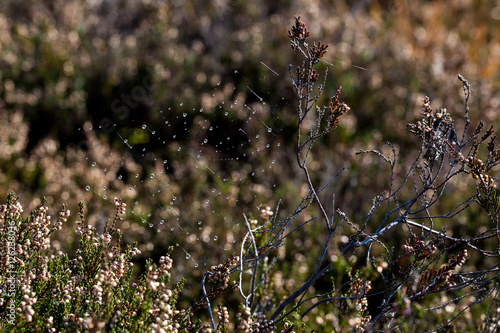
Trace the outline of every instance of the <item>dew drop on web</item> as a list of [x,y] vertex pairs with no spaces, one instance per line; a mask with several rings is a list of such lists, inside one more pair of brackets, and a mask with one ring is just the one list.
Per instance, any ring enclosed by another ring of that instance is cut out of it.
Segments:
[[[247,213],[255,212],[254,200],[259,196],[254,191],[262,186],[264,191],[275,191],[276,185],[274,181],[265,186],[259,183],[263,178],[276,172],[276,161],[272,155],[273,147],[280,147],[279,138],[281,129],[275,126],[268,116],[279,108],[265,101],[265,93],[239,71],[235,69],[234,73],[244,84],[240,87],[222,80],[221,76],[215,76],[211,81],[212,88],[203,92],[211,103],[193,107],[192,102],[183,101],[181,96],[173,102],[166,101],[163,110],[154,111],[146,118],[134,109],[125,121],[117,121],[113,132],[123,151],[133,156],[133,163],[123,154],[120,164],[111,166],[90,154],[87,158],[94,167],[102,166],[100,171],[116,177],[128,192],[115,194],[117,184],[107,185],[89,183],[84,189],[103,188],[107,195],[95,193],[103,198],[122,195],[125,203],[133,202],[126,211],[132,217],[123,219],[142,227],[143,237],[153,237],[150,230],[159,231],[164,247],[175,244],[180,248],[173,250],[180,255],[185,252],[186,259],[195,260],[195,267],[205,267],[220,263],[217,258],[211,258],[211,254],[224,250],[236,252],[244,234],[245,227],[240,226],[242,212]],[[237,226],[238,231],[228,237],[227,232]]]

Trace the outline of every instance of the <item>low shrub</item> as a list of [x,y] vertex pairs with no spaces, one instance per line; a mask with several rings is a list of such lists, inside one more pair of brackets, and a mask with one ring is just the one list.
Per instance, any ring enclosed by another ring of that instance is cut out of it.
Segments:
[[[170,274],[177,268],[170,257],[172,247],[155,263],[147,259],[144,271],[133,272],[133,258],[141,253],[135,244],[124,246],[120,224],[127,206],[119,199],[115,199],[116,213],[101,230],[86,221],[83,202],[79,204],[74,233],[78,244],[74,257],[62,251],[52,237],[69,220],[70,212],[65,205],[54,223],[44,202],[24,219],[22,205],[13,193],[8,195],[6,204],[0,206],[1,285],[0,314],[5,331],[127,331],[182,332],[207,331],[272,332],[301,332],[316,329],[340,331],[415,331],[497,329],[498,263],[494,262],[500,255],[500,238],[498,230],[500,203],[493,172],[500,159],[500,154],[492,127],[485,130],[482,121],[472,128],[469,113],[470,84],[458,74],[464,95],[463,129],[459,131],[453,116],[445,109],[433,110],[429,97],[423,100],[420,120],[407,127],[419,142],[415,159],[407,170],[400,170],[396,147],[388,143],[388,153],[375,149],[358,151],[361,156],[373,155],[387,166],[387,190],[374,197],[363,220],[351,220],[345,210],[336,207],[333,186],[343,169],[332,175],[325,185],[310,162],[315,153],[314,146],[342,124],[342,117],[351,110],[341,99],[341,86],[325,104],[324,98],[327,75],[321,76],[317,69],[328,49],[325,43],[309,42],[310,33],[306,25],[297,16],[289,34],[291,46],[304,59],[300,66],[289,66],[290,77],[297,99],[296,118],[295,159],[306,190],[298,206],[284,218],[279,217],[280,203],[273,209],[265,206],[256,219],[250,214],[242,215],[247,234],[241,239],[240,251],[205,273],[201,281],[199,297],[181,303],[179,299],[185,280],[174,283]],[[480,207],[487,217],[488,225],[473,225],[472,232],[455,235],[448,231],[458,229],[455,220],[473,207]],[[467,194],[458,203],[440,205],[449,188],[460,188],[459,183],[475,181],[475,192]],[[282,257],[292,255],[293,259],[285,261]]]

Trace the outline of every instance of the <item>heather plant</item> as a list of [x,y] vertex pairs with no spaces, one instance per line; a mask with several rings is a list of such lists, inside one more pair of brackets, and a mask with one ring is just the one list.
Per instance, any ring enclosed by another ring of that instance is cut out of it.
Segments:
[[[469,78],[474,89],[474,102],[486,123],[494,123],[499,99],[495,87],[498,81],[497,40],[486,36],[495,36],[497,4],[454,1],[446,5],[424,1],[379,3],[308,1],[294,1],[277,5],[262,0],[221,6],[216,2],[181,2],[172,6],[163,2],[127,0],[119,3],[68,1],[56,5],[38,0],[3,1],[0,10],[0,66],[2,70],[0,89],[0,126],[17,135],[8,139],[24,143],[11,150],[9,140],[2,152],[13,151],[7,158],[0,157],[0,189],[4,197],[14,190],[28,210],[38,207],[42,195],[53,208],[65,203],[74,208],[81,199],[94,212],[106,212],[107,201],[119,196],[129,205],[130,223],[123,224],[124,237],[138,236],[140,251],[150,254],[152,246],[160,250],[178,241],[193,258],[204,257],[196,237],[220,256],[227,256],[220,248],[236,251],[232,241],[244,237],[234,230],[243,206],[274,205],[274,198],[280,198],[284,206],[295,206],[306,191],[291,162],[294,147],[293,86],[284,78],[290,58],[289,45],[282,40],[290,17],[298,12],[313,24],[314,31],[334,45],[316,66],[319,74],[328,66],[329,78],[325,83],[325,100],[341,83],[343,100],[356,111],[345,114],[341,126],[317,142],[314,153],[309,159],[314,180],[325,184],[333,171],[345,167],[353,173],[341,173],[334,184],[337,188],[336,202],[354,220],[360,220],[374,193],[386,186],[386,177],[375,177],[384,166],[371,155],[351,160],[352,151],[371,148],[383,138],[392,142],[398,150],[400,164],[413,159],[414,137],[407,135],[405,125],[415,118],[414,112],[424,95],[429,95],[435,105],[456,105],[460,97],[450,76],[458,72]],[[183,208],[179,225],[191,232],[188,238],[177,225],[172,233],[169,222],[178,218],[179,207]],[[223,218],[227,218],[214,246],[214,226]],[[216,147],[221,141],[245,143],[233,149]],[[199,145],[208,138],[199,161],[186,156],[198,154]],[[268,167],[271,159],[276,161],[272,174],[261,174],[260,170]],[[225,178],[240,180],[226,187],[219,182]],[[212,186],[219,193],[230,198],[228,203],[212,193]],[[102,219],[99,213],[87,217],[92,224]],[[219,264],[206,256],[198,264]],[[274,131],[270,134],[258,128],[264,123]],[[183,258],[187,255],[181,249],[171,255]],[[198,235],[197,221],[203,221],[202,234]],[[153,229],[158,229],[170,237],[159,236]],[[213,170],[215,177],[204,169],[205,164]],[[61,244],[73,242],[62,236]],[[239,156],[239,163],[229,160]],[[227,122],[226,111],[233,119]],[[257,130],[259,137],[249,135]],[[454,191],[449,198],[462,192]]]
[[[492,170],[498,164],[500,157],[492,127],[485,131],[481,121],[471,133],[469,113],[470,84],[459,74],[464,94],[464,124],[462,132],[458,134],[453,117],[444,109],[433,111],[428,96],[423,100],[421,120],[408,126],[410,130],[421,142],[418,155],[402,180],[396,179],[398,153],[391,143],[391,155],[385,155],[377,150],[362,150],[357,154],[374,154],[389,165],[389,188],[374,199],[364,221],[352,222],[343,211],[335,206],[335,194],[330,192],[331,202],[329,212],[323,198],[338,175],[334,175],[327,184],[317,184],[313,181],[308,160],[314,153],[313,145],[337,127],[341,117],[351,109],[340,101],[341,86],[327,105],[320,105],[320,97],[324,92],[326,72],[322,83],[318,86],[319,74],[315,68],[327,51],[327,44],[307,41],[310,35],[305,24],[296,16],[295,24],[289,32],[292,49],[298,51],[305,60],[296,70],[290,65],[290,75],[298,100],[297,112],[296,161],[302,171],[308,190],[301,203],[289,217],[280,219],[268,209],[262,212],[262,225],[252,226],[250,217],[244,216],[247,232],[241,247],[238,287],[245,304],[246,318],[268,318],[264,331],[270,331],[297,312],[297,321],[286,328],[287,333],[302,326],[301,321],[320,307],[327,307],[326,313],[333,313],[336,318],[331,319],[331,325],[341,331],[349,327],[358,332],[377,330],[411,330],[409,323],[414,322],[419,330],[435,330],[452,327],[464,330],[479,327],[488,330],[495,330],[498,316],[491,311],[497,301],[496,266],[474,265],[475,270],[461,271],[471,249],[480,257],[497,257],[500,241],[497,230],[499,205]],[[293,254],[309,258],[314,267],[305,275],[305,279],[296,281],[289,293],[281,296],[268,283],[278,276],[279,249],[299,234],[308,232],[308,226],[321,223],[323,231],[316,243],[316,252],[303,253],[300,248],[293,248]],[[476,234],[453,237],[447,233],[447,221],[452,220],[475,203],[485,209],[491,223],[490,227]],[[438,208],[440,202],[457,177],[470,177],[477,181],[476,192],[443,214]],[[460,321],[459,317],[476,305],[481,309],[489,308],[487,315],[480,320]],[[299,217],[314,206],[321,216],[297,223]],[[326,277],[332,281],[331,289],[315,289]],[[397,234],[407,237],[405,244],[399,244],[392,239]],[[256,330],[260,324],[246,323],[245,333]],[[442,308],[450,316],[442,316]],[[340,265],[344,260],[353,264]],[[211,312],[210,302],[207,296],[207,304]],[[243,276],[248,273],[248,282]]]
[[[102,137],[94,135],[100,131],[85,123],[86,151],[69,147],[61,157],[56,140],[46,140],[35,148],[27,163],[20,154],[26,144],[26,127],[18,113],[2,117],[8,121],[0,124],[0,138],[13,152],[0,155],[3,177],[5,160],[14,159],[50,194],[49,200],[91,198],[93,193],[104,199],[90,204],[90,217],[85,217],[80,206],[74,235],[65,220],[69,214],[65,206],[58,221],[51,226],[45,202],[33,212],[35,223],[11,212],[20,231],[19,242],[27,241],[18,263],[31,266],[16,269],[24,284],[15,295],[20,313],[12,330],[97,330],[234,331],[309,331],[315,328],[338,331],[403,330],[432,330],[451,326],[459,331],[480,327],[489,331],[496,329],[496,259],[498,255],[498,202],[493,172],[499,157],[492,129],[484,131],[482,123],[469,129],[469,83],[459,75],[465,99],[464,123],[454,127],[460,115],[431,107],[429,97],[423,100],[421,120],[410,125],[405,146],[391,145],[359,152],[358,159],[370,157],[361,167],[377,169],[359,173],[356,178],[361,189],[355,196],[333,191],[351,169],[323,170],[322,165],[340,165],[323,151],[346,148],[345,132],[352,127],[353,112],[361,124],[367,110],[377,110],[376,122],[389,118],[390,107],[372,107],[380,91],[355,98],[356,105],[340,101],[359,92],[354,87],[331,89],[332,81],[346,79],[322,75],[330,53],[344,47],[353,26],[348,14],[330,27],[327,20],[315,20],[322,28],[346,32],[338,48],[311,41],[307,26],[298,17],[289,33],[291,47],[304,62],[289,68],[291,85],[280,77],[280,86],[289,85],[297,98],[296,116],[286,118],[293,125],[295,153],[277,152],[282,159],[292,156],[298,168],[286,168],[280,177],[293,179],[290,194],[274,207],[260,206],[255,217],[248,210],[240,218],[242,203],[267,202],[269,197],[281,198],[279,192],[270,192],[273,182],[256,176],[251,182],[248,164],[261,162],[258,158],[248,159],[245,166],[229,175],[241,182],[228,186],[222,181],[218,185],[233,209],[227,209],[213,192],[204,188],[208,181],[193,185],[188,179],[208,179],[217,182],[214,172],[204,172],[197,166],[212,160],[223,161],[220,147],[204,149],[208,156],[193,161],[178,152],[187,146],[168,143],[168,154],[175,154],[172,174],[165,174],[161,158],[147,171],[127,153],[121,154],[106,143],[108,133],[105,124]],[[29,92],[31,86],[17,85],[16,66],[7,74],[3,91],[8,107],[26,107],[46,98],[50,108],[60,106],[83,112],[84,92],[70,93],[73,85],[77,87],[88,64],[85,34],[97,45],[99,62],[110,66],[112,87],[123,73],[134,76],[139,54],[127,53],[137,43],[165,40],[162,30],[175,37],[176,28],[159,26],[148,39],[148,24],[140,25],[140,37],[106,36],[110,29],[80,31],[65,31],[63,21],[49,21],[46,33],[55,43],[41,49],[64,63],[64,80],[49,75],[47,93]],[[187,258],[209,253],[209,262],[219,261],[204,274],[185,277],[203,281],[198,288],[181,288],[183,282],[174,285],[166,272],[174,271],[181,276],[189,272],[185,265],[173,267],[163,245],[183,237],[190,246],[178,251]],[[199,84],[208,82],[201,66],[188,66],[193,53],[171,47],[172,57],[165,62],[146,51],[158,76],[173,85],[194,76]],[[196,213],[207,216],[206,227],[199,235],[182,233],[184,225],[165,237],[150,230],[163,229],[172,221],[181,224],[177,207],[186,207],[181,218],[196,221]],[[103,224],[102,215],[108,199],[116,195],[131,203],[148,196],[155,205],[135,204],[129,221],[119,221],[125,206],[117,199],[116,218]],[[189,147],[194,153],[211,126],[203,124],[223,116],[211,111],[209,115],[185,116],[193,125]],[[138,277],[127,267],[139,252],[133,246],[121,251],[123,245],[136,238],[143,253],[154,247],[156,266],[149,260]],[[216,225],[226,237],[225,244],[242,241],[238,252],[224,262],[227,251],[206,251]],[[208,110],[218,110],[218,103],[233,97],[235,86],[227,83],[212,95],[203,92],[200,103]],[[245,106],[258,115],[237,126],[242,132],[268,120],[267,108],[258,102]],[[424,86],[449,104],[456,94],[430,83]],[[452,191],[455,199],[466,192],[462,183],[476,182],[476,192],[456,203],[446,200]],[[374,49],[380,61],[374,66],[384,68],[384,54],[402,46],[392,44]],[[368,209],[362,209],[375,184],[388,183],[388,189],[370,200]],[[231,44],[234,59],[255,52],[263,52],[263,48],[238,48]],[[366,81],[375,88],[383,88],[381,78],[361,70],[359,77],[370,76]],[[22,25],[13,28],[15,39],[38,34]],[[125,61],[109,61],[103,46],[108,40],[118,51],[111,55]],[[187,20],[189,15],[179,18],[164,8],[153,18]],[[259,38],[261,26],[249,32],[242,28],[237,38]],[[380,90],[391,102],[407,90]],[[256,151],[266,144],[262,138],[249,141],[248,151]],[[193,90],[184,81],[181,101],[192,100]],[[77,51],[68,59],[62,47],[67,39]],[[418,155],[410,164],[401,164],[401,156],[407,157],[411,147]],[[173,91],[155,86],[152,92],[168,99]],[[392,138],[401,134],[402,122],[393,122]],[[290,196],[300,200],[299,207],[289,212]],[[168,71],[168,67],[187,66],[182,75]],[[474,209],[478,206],[486,210],[488,225]],[[11,194],[5,207],[21,207]],[[210,38],[218,29],[204,25],[203,29]],[[240,223],[247,232],[240,236],[232,224]],[[26,271],[42,272],[29,280],[23,278]],[[62,303],[46,295],[65,296],[69,302]],[[192,52],[200,55],[200,43],[192,42]],[[74,242],[77,253],[62,254]],[[66,10],[79,8],[78,2],[68,2]],[[170,199],[187,190],[194,195]],[[60,249],[54,239],[70,242]],[[30,71],[30,60],[18,65]],[[8,51],[2,50],[7,61],[14,61]],[[130,177],[142,180],[129,187]],[[29,53],[29,48],[19,43],[19,50]],[[67,228],[68,234],[60,235],[59,227]],[[44,14],[38,14],[36,22],[43,22]],[[359,28],[356,37],[367,38]],[[329,65],[330,74],[340,71]],[[129,135],[139,142],[145,137]],[[230,227],[219,223],[222,216]],[[200,204],[203,195],[209,205]],[[427,84],[425,75],[417,77]],[[461,225],[464,215],[468,226]],[[207,22],[205,17],[193,22]],[[11,122],[19,131],[8,127]]]
[[133,282],[132,259],[141,253],[134,245],[121,249],[121,231],[119,225],[127,206],[120,200],[115,198],[116,214],[112,220],[108,220],[104,229],[100,232],[86,222],[84,211],[84,204],[80,204],[75,229],[79,244],[75,257],[70,259],[67,254],[54,247],[50,239],[51,234],[58,232],[62,224],[67,223],[71,212],[64,206],[55,223],[47,213],[47,206],[43,204],[26,218],[22,216],[23,208],[14,194],[9,194],[6,204],[0,205],[1,247],[2,292],[0,305],[1,309],[2,328],[6,331],[46,331],[50,332],[71,331],[112,331],[175,332],[192,326],[188,313],[179,311],[176,307],[178,293],[182,290],[183,280],[174,285],[170,281],[170,270],[174,266],[168,250],[155,265],[150,259],[146,263],[146,272]]

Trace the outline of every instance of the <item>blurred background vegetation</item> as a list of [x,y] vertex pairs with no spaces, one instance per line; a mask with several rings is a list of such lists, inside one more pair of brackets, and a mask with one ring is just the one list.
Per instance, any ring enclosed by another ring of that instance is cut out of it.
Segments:
[[[296,100],[287,70],[289,64],[299,65],[299,57],[289,48],[288,32],[298,14],[308,25],[312,39],[329,44],[328,52],[318,71],[328,70],[323,103],[342,85],[342,98],[352,109],[341,121],[339,129],[323,140],[310,158],[316,184],[324,185],[343,167],[347,168],[323,196],[328,202],[335,191],[337,205],[354,221],[363,221],[374,197],[388,187],[390,174],[385,164],[371,156],[354,156],[355,151],[376,148],[389,153],[385,140],[394,144],[399,154],[399,170],[395,178],[401,182],[420,147],[405,125],[419,118],[422,98],[429,95],[433,108],[447,108],[463,129],[463,94],[456,74],[462,74],[472,84],[471,117],[474,128],[478,121],[497,125],[500,102],[500,1],[459,0],[437,1],[329,1],[325,0],[225,1],[88,0],[84,1],[4,0],[0,6],[0,198],[14,190],[25,207],[35,208],[45,195],[54,215],[64,202],[76,213],[78,200],[86,202],[89,220],[101,227],[114,210],[112,200],[116,195],[129,204],[129,219],[123,222],[124,242],[138,241],[144,257],[159,257],[169,245],[179,245],[173,255],[179,276],[188,276],[187,291],[197,295],[201,273],[211,265],[222,262],[232,251],[238,251],[245,231],[241,214],[251,214],[258,219],[261,204],[274,208],[281,199],[280,216],[290,215],[305,193],[303,177],[294,165],[295,111]],[[293,248],[315,255],[314,240],[322,229],[312,226],[309,235],[298,235],[287,247],[281,269],[290,271],[282,284],[291,288],[315,263],[293,255]],[[475,207],[455,219],[439,222],[448,226],[448,231],[456,236],[487,227],[488,220]],[[452,185],[440,208],[445,212],[474,193],[474,181],[467,179]],[[72,225],[54,238],[55,245],[70,251],[74,250]],[[400,246],[404,240],[401,236],[390,245]],[[316,215],[313,208],[303,220]],[[331,257],[338,255],[338,249],[331,249]]]

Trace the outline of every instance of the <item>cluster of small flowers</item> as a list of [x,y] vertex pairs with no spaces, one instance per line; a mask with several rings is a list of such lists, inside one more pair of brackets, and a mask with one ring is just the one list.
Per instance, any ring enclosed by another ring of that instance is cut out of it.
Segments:
[[[418,121],[417,124],[409,124],[410,132],[418,136],[422,135],[423,133],[427,133],[432,131],[430,125],[434,123],[435,118],[432,113],[432,109],[430,105],[430,99],[426,96],[423,101],[423,104],[421,112],[423,118],[422,121]],[[436,113],[436,116],[440,115],[439,116],[440,119],[442,115],[441,113]]]
[[[2,236],[2,240],[0,243],[0,270],[5,272],[12,271],[12,267],[8,267],[15,262],[14,261],[22,267],[25,265],[23,259],[29,251],[30,247],[26,243],[31,243],[30,237],[27,237],[25,244],[22,245],[18,243],[12,242],[13,238],[17,233],[16,227],[20,227],[17,222],[22,216],[23,209],[20,203],[12,195],[8,200],[7,204],[0,205],[0,235]],[[0,307],[4,304],[5,301],[4,296],[6,288],[0,288]],[[12,249],[7,248],[9,245],[8,238],[11,238],[10,244],[14,244],[16,256],[12,256]],[[7,274],[4,276],[0,276],[0,282],[5,284],[5,278]]]
[[276,326],[272,320],[268,320],[264,314],[262,313],[258,313],[254,315],[253,332],[262,332],[269,333],[274,332],[277,328]]
[[180,324],[174,321],[174,316],[178,315],[180,311],[172,307],[169,303],[173,295],[172,290],[168,289],[164,289],[159,295],[156,299],[152,308],[148,311],[155,318],[155,322],[150,326],[148,331],[155,332],[167,332],[176,333],[180,327]]
[[407,240],[405,244],[402,247],[404,254],[415,254],[415,260],[422,260],[427,258],[432,255],[435,251],[436,247],[432,241],[425,245],[425,243],[419,239],[418,235],[415,239],[415,246],[411,245],[409,240]]
[[253,322],[251,316],[251,311],[249,307],[245,307],[242,313],[238,313],[237,315],[238,323],[238,328],[237,326],[238,331],[246,333],[251,333],[252,331],[252,326]]
[[324,58],[323,57],[327,52],[328,45],[324,43],[320,43],[316,44],[317,43],[313,42],[313,46],[309,48],[309,53],[311,57],[312,60],[313,58],[313,64],[314,64],[318,63],[320,58]]
[[48,269],[48,265],[49,259],[48,257],[38,257],[37,267],[31,269],[30,276],[32,279],[36,279],[42,281],[48,281],[51,277],[51,275]]
[[475,171],[473,175],[472,173],[472,177],[476,179],[478,178],[477,174],[479,174],[483,172],[484,170],[484,164],[482,160],[474,156],[471,156],[464,160],[464,161],[468,167]]
[[486,169],[483,161],[475,156],[471,156],[462,161],[470,168],[469,173],[473,179],[479,179],[481,187],[482,185],[485,188],[496,188],[496,184],[494,182],[495,179],[486,174]]
[[245,307],[242,313],[237,314],[238,323],[237,332],[250,333],[258,332],[263,333],[273,333],[277,328],[274,323],[266,318],[264,314],[259,313],[252,315],[249,307]]
[[102,286],[104,278],[106,274],[100,274],[98,279],[97,283],[92,286],[91,292],[94,298],[95,304],[102,305],[102,294],[103,290]]
[[83,202],[79,202],[78,204],[79,208],[78,215],[80,218],[80,220],[75,221],[75,223],[77,226],[77,232],[79,227],[85,224],[84,211],[83,213],[84,206]]
[[[84,225],[83,227],[81,226],[77,226],[76,230],[75,228],[75,233],[78,235],[82,235],[82,238],[86,240],[91,240],[93,235],[94,235],[95,230],[94,229],[91,225]],[[82,222],[78,221],[77,220],[77,225]]]
[[136,247],[135,247],[131,249],[129,253],[131,256],[135,256],[141,254],[142,252]]
[[[306,40],[310,34],[307,30],[305,23],[300,20],[300,15],[299,17],[295,16],[295,24],[289,32],[290,42],[292,49],[296,50],[300,50],[306,57],[310,62],[310,64],[314,65],[318,63],[320,58],[323,58],[327,51],[328,45],[324,43],[319,43],[313,42],[312,46],[308,47]],[[318,77],[311,76],[311,81],[316,81]]]
[[87,314],[87,315],[83,317],[79,317],[74,320],[78,326],[82,328],[87,331],[103,331],[105,327],[106,322],[101,322]]
[[[419,293],[422,294],[425,292],[429,292],[437,290],[443,288],[448,288],[452,287],[456,284],[451,278],[456,267],[459,267],[465,264],[465,261],[468,254],[465,248],[455,257],[452,253],[447,265],[443,265],[439,270],[430,269],[421,274],[416,288]],[[416,291],[414,295],[419,295]]]
[[68,304],[73,300],[75,300],[75,295],[79,299],[82,297],[83,293],[83,289],[80,285],[83,276],[77,275],[71,277],[71,279],[64,284],[64,287],[62,291],[63,299],[59,301],[56,302],[56,304],[61,304],[59,303]]
[[148,289],[155,291],[157,291],[158,287],[160,286],[160,282],[158,281],[159,275],[157,271],[156,270],[155,271],[153,266],[151,266],[148,268],[147,277],[147,285]]
[[496,188],[496,184],[494,183],[495,179],[495,178],[490,176],[486,174],[479,174],[480,185],[485,187],[486,188]]
[[156,269],[154,265],[149,266],[146,275],[146,287],[156,293],[155,299],[149,312],[155,319],[154,323],[149,327],[148,331],[157,332],[177,332],[180,327],[180,324],[175,322],[174,317],[180,313],[172,304],[173,298],[175,295],[171,289],[167,289],[167,287],[163,281],[159,281],[161,276],[168,274],[168,272],[172,267],[173,262],[169,255],[161,257],[159,262],[160,266]]
[[160,257],[159,262],[160,266],[158,270],[160,274],[166,275],[168,272],[173,266],[173,260],[169,257],[171,256],[168,255]]
[[53,230],[61,230],[63,224],[67,222],[68,218],[70,215],[70,210],[65,207],[63,207],[63,210],[59,213],[59,217],[54,225]]
[[449,265],[453,265],[455,267],[459,267],[464,265],[467,257],[468,253],[467,249],[464,248],[456,257],[452,253],[451,257],[448,262]]
[[292,48],[297,50],[298,46],[297,42],[304,43],[306,39],[310,36],[310,34],[307,30],[305,23],[304,23],[300,20],[300,16],[295,16],[295,25],[293,26],[292,27],[291,31],[288,31]]
[[233,254],[231,258],[228,258],[226,262],[224,264],[220,264],[217,266],[212,266],[211,269],[211,273],[212,273],[209,277],[209,281],[214,282],[222,282],[222,287],[223,289],[227,288],[229,282],[230,276],[230,268],[234,266],[239,261],[239,257]]
[[117,286],[121,277],[123,276],[123,272],[115,272],[112,270],[106,271],[108,270],[101,270],[100,273],[98,281],[101,285],[104,284],[113,288]]
[[106,232],[100,236],[100,240],[105,244],[110,244],[110,243],[112,239],[112,235],[107,232]]
[[209,277],[209,281],[213,282],[216,281],[220,281],[222,282],[224,287],[227,287],[228,281],[229,283],[229,278],[230,268],[222,264],[217,265],[219,266],[212,266],[211,269],[211,273],[212,273]]
[[[79,309],[74,307],[74,303],[92,307],[106,304],[114,289],[118,288],[121,280],[133,265],[130,259],[142,252],[135,247],[129,247],[123,254],[120,245],[109,246],[112,239],[113,232],[104,231],[102,235],[91,225],[86,224],[83,212],[83,204],[79,204],[79,219],[76,223],[77,234],[81,236],[81,247],[76,250],[76,257],[70,261],[70,266],[62,273],[71,275],[60,286],[59,282],[49,290],[54,294],[54,306],[69,306],[75,310],[65,314],[63,320],[64,326],[69,329],[77,328],[82,331],[103,331],[107,324],[96,312],[88,311],[84,316]],[[45,243],[44,239],[49,240],[50,216],[47,215],[48,208],[44,205],[35,210],[27,220],[21,220],[22,207],[12,196],[7,205],[0,205],[0,228],[6,227],[12,217],[27,238],[16,244],[16,264],[25,267],[16,277],[16,289],[21,297],[15,310],[25,323],[33,323],[37,309],[36,304],[39,297],[32,289],[33,281],[49,281],[52,277],[49,265],[55,254],[47,255]],[[173,262],[168,254],[160,258],[158,268],[152,265],[146,275],[146,284],[135,284],[133,292],[139,301],[151,301],[150,314],[153,319],[145,329],[154,332],[177,332],[181,327],[181,322],[176,323],[173,317],[180,313],[175,306],[178,291],[167,289],[168,278],[162,279],[173,266]],[[56,226],[62,225],[70,217],[70,212],[64,205]],[[55,317],[46,317],[43,324],[48,332],[54,332]],[[117,215],[125,213],[125,205],[117,199]],[[109,321],[109,327],[117,323],[120,315],[118,310]],[[230,259],[225,265],[229,268],[239,260],[235,257]],[[0,293],[0,306],[6,303],[4,289]],[[0,269],[5,269],[6,262],[5,255],[2,254]],[[127,311],[128,316],[138,315],[135,311]],[[223,268],[223,275],[229,276],[229,272]]]
[[353,320],[354,331],[359,332],[364,332],[364,326],[371,320],[371,316],[367,314],[368,308],[368,303],[366,295],[372,288],[371,281],[362,279],[358,279],[351,282],[350,287],[350,297],[357,297],[353,300],[356,307],[356,311],[359,315]]
[[361,333],[367,331],[366,326],[369,322],[371,319],[371,315],[366,315],[368,316],[362,316],[350,318],[348,321],[349,325],[353,327],[352,331],[351,332]]
[[[114,255],[114,259],[112,263],[111,262],[110,267],[109,271],[118,281],[134,264],[128,260],[128,256],[125,254],[121,253],[121,254]],[[130,258],[134,256],[135,256],[136,253],[140,253],[140,252],[137,248],[135,252],[133,249],[130,253]]]
[[331,101],[329,107],[328,107],[330,114],[328,121],[328,127],[332,129],[334,129],[338,126],[340,116],[341,116],[346,113],[350,110],[350,107],[346,104],[342,102],[340,102],[340,97],[342,89],[342,86],[339,86],[337,90],[335,95],[331,98]]
[[30,278],[26,278],[28,279],[20,285],[20,289],[23,296],[18,308],[17,311],[20,312],[26,322],[31,322],[35,313],[32,307],[37,301],[35,292],[32,291],[30,286],[31,280]]
[[25,224],[28,226],[31,237],[31,247],[35,249],[44,250],[50,247],[50,240],[48,236],[50,232],[49,226],[50,224],[51,216],[47,215],[48,207],[43,205],[38,208],[38,209],[32,218]]
[[106,232],[120,231],[118,230],[120,229],[115,229],[115,226],[117,222],[122,220],[123,218],[119,215],[124,215],[126,212],[126,203],[125,203],[120,199],[115,197],[114,199],[114,203],[116,207],[116,210],[114,219],[111,225],[109,225],[109,219],[106,223],[106,229],[105,227]]
[[227,307],[223,306],[219,306],[215,311],[217,315],[219,323],[228,324],[229,324],[229,313]]
[[[430,105],[430,99],[426,96],[423,101],[422,112],[421,110],[422,119],[415,124],[409,124],[410,132],[417,136],[421,137],[428,148],[431,148],[431,151],[435,151],[440,153],[449,152],[453,155],[454,153],[452,147],[458,143],[453,120],[448,112],[444,109],[432,113],[432,109]],[[434,158],[440,154],[429,154],[429,157]]]
[[126,210],[126,203],[124,203],[121,199],[117,198],[114,198],[114,202],[116,207],[117,207],[117,211],[116,213],[117,215],[121,215],[125,214]]
[[5,225],[5,218],[11,219],[13,220],[17,220],[22,216],[23,210],[22,205],[16,200],[7,204],[0,205],[0,225]]
[[274,213],[269,206],[264,207],[266,208],[260,210],[260,217],[265,220],[269,220],[269,219]]
[[319,73],[317,73],[317,71],[313,69],[309,78],[310,83],[311,82],[315,82],[317,81],[319,77]]

